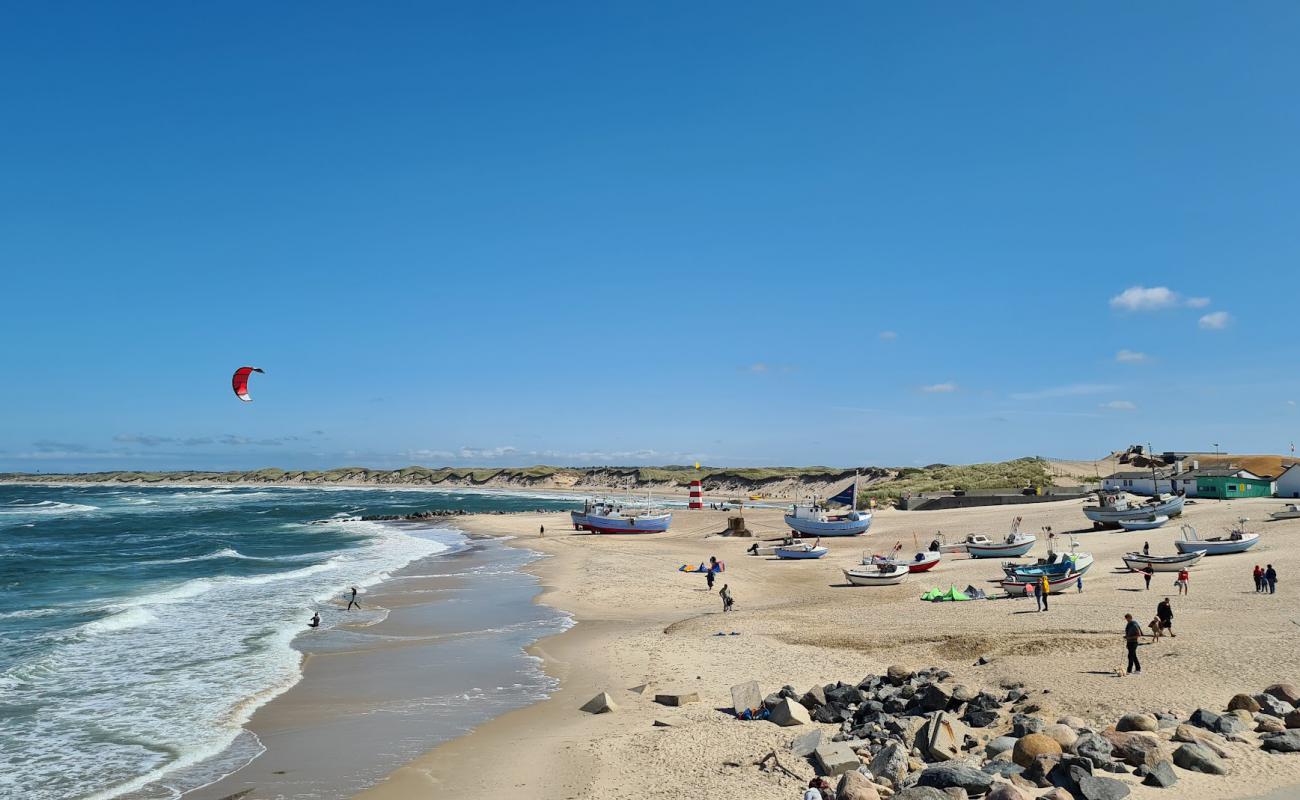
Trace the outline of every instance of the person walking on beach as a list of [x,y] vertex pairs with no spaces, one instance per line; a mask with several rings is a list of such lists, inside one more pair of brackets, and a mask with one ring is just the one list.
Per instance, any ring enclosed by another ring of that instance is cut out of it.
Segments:
[[1262,592],[1264,587],[1264,571],[1257,563],[1254,567],[1253,573],[1256,593]]
[[725,583],[719,593],[723,603],[723,612],[729,612],[734,604],[734,599],[729,590],[729,586]]
[[1162,602],[1158,604],[1156,614],[1163,632],[1167,632],[1172,637],[1176,638],[1176,634],[1172,631],[1173,613],[1169,598],[1165,597]]
[[712,592],[715,581],[715,565],[711,563],[706,571],[706,582],[708,590]]
[[1137,648],[1142,635],[1141,628],[1131,614],[1124,614],[1126,622],[1124,634],[1128,659],[1127,664],[1126,675],[1134,672],[1141,673],[1141,666],[1137,654]]
[[346,610],[350,611],[355,606],[359,611],[361,608],[360,604],[357,600],[358,588],[352,585],[349,601]]
[[1180,595],[1186,595],[1189,591],[1189,572],[1184,568],[1179,571],[1178,576],[1175,583]]
[[1077,576],[1076,583],[1077,593],[1083,593],[1083,577],[1081,572]]
[[544,523],[543,525],[539,525],[539,536],[544,537],[545,533],[545,528]]
[[1033,584],[1033,593],[1036,603],[1036,610],[1040,612],[1044,610],[1044,606],[1045,600],[1043,596],[1043,592],[1041,582],[1035,581]]
[[320,624],[320,617],[319,612],[315,612],[312,617],[308,624],[310,628],[318,628]]
[[1278,578],[1277,573],[1272,564],[1267,564],[1264,574],[1264,580],[1267,586],[1267,592],[1271,594],[1275,593],[1276,585]]
[[1141,571],[1144,578],[1146,591],[1150,589],[1150,583],[1154,573],[1153,567],[1148,563]]
[[1149,556],[1149,542],[1144,542],[1142,551],[1144,556]]

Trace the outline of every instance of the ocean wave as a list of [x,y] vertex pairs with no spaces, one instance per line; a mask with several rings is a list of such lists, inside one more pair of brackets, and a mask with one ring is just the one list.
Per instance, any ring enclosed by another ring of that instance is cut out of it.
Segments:
[[200,555],[180,558],[147,560],[138,562],[144,564],[176,564],[221,559],[234,559],[256,561],[262,561],[273,560],[245,555],[232,548],[226,547],[216,551]]
[[101,510],[98,506],[50,501],[42,501],[31,503],[19,500],[0,506],[0,514],[50,514],[81,513]]
[[81,631],[87,635],[95,635],[123,631],[149,624],[157,618],[145,608],[136,607],[115,613],[102,619],[83,624]]

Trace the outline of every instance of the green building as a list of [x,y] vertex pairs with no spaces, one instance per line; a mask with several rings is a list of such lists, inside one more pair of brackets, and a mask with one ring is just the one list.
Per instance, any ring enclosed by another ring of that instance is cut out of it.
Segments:
[[1249,497],[1271,497],[1274,491],[1273,482],[1268,479],[1252,477],[1224,476],[1211,476],[1201,475],[1196,477],[1196,497],[1227,499]]

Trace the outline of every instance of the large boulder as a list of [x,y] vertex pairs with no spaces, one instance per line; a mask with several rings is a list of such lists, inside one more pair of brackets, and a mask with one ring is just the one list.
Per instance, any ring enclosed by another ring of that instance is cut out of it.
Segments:
[[890,741],[875,754],[869,765],[870,772],[879,779],[887,782],[892,786],[896,786],[908,774],[908,752],[900,742]]
[[961,755],[966,733],[966,727],[952,715],[942,711],[937,711],[930,715],[925,724],[918,733],[916,743],[927,761],[944,761],[956,758]]
[[1226,774],[1227,770],[1223,763],[1212,751],[1200,744],[1190,743],[1183,743],[1173,754],[1173,763],[1186,770],[1218,775]]
[[987,742],[984,749],[986,757],[992,758],[1002,753],[1013,749],[1017,741],[1014,737],[1008,736],[1000,736],[992,739]]
[[1284,701],[1277,698],[1272,695],[1264,693],[1262,693],[1251,696],[1260,706],[1260,712],[1272,716],[1281,718],[1286,716],[1292,710],[1292,706]]
[[1066,725],[1055,723],[1044,726],[1041,733],[1055,740],[1061,746],[1063,750],[1068,751],[1078,739],[1078,735],[1073,729]]
[[854,769],[844,773],[841,777],[835,792],[836,800],[880,800],[879,792],[877,788],[868,777],[858,770]]
[[929,787],[937,789],[960,788],[973,795],[983,795],[990,789],[994,781],[993,776],[966,763],[955,761],[948,761],[938,764],[930,765],[923,770],[918,780],[918,786]]
[[1272,752],[1287,753],[1300,753],[1300,730],[1291,730],[1284,733],[1266,736],[1261,746],[1263,750]]
[[815,749],[813,755],[817,768],[822,775],[829,776],[839,775],[857,768],[861,763],[857,755],[847,742],[824,742]]
[[840,684],[838,685],[825,687],[824,691],[827,703],[845,707],[861,703],[864,699],[863,692],[854,685]]
[[1080,735],[1069,749],[1074,754],[1088,758],[1095,764],[1099,761],[1112,761],[1113,748],[1111,742],[1100,734],[1093,732],[1085,732]]
[[994,786],[991,791],[987,794],[985,800],[1032,800],[1031,796],[1023,790],[1009,783],[1001,783]]
[[763,695],[756,680],[742,684],[732,686],[730,691],[733,702],[733,710],[738,715],[747,710],[755,710],[764,706]]
[[1300,728],[1300,708],[1287,714],[1283,719],[1284,725],[1289,729],[1293,729]]
[[797,757],[806,757],[811,755],[822,742],[824,734],[821,729],[814,729],[795,738],[791,745],[791,753]]
[[1012,716],[1012,735],[1019,737],[1025,736],[1029,734],[1040,732],[1046,724],[1041,718],[1027,714],[1017,713]]
[[1230,758],[1231,754],[1225,746],[1223,738],[1210,731],[1185,724],[1179,724],[1171,737],[1171,741],[1203,745],[1222,758]]
[[1300,690],[1295,685],[1288,683],[1277,683],[1265,688],[1264,693],[1274,697],[1277,699],[1287,703],[1293,707],[1300,705]]
[[1237,694],[1232,697],[1226,706],[1229,711],[1244,710],[1253,714],[1260,711],[1260,703],[1248,694]]
[[900,665],[890,665],[887,670],[887,678],[894,686],[900,686],[911,679],[914,675],[913,671]]
[[614,702],[611,696],[606,692],[601,692],[579,708],[580,710],[588,713],[595,714],[609,713],[615,711],[618,707]]
[[1167,746],[1153,734],[1144,732],[1121,732],[1107,730],[1102,732],[1102,736],[1110,742],[1114,754],[1117,758],[1130,766],[1152,766],[1160,761],[1168,760]]
[[1059,756],[1063,753],[1061,745],[1048,735],[1040,733],[1031,733],[1018,739],[1012,751],[1012,758],[1015,763],[1028,769],[1040,755]]
[[810,710],[823,705],[827,702],[825,691],[822,686],[814,686],[801,696],[800,703]]
[[1143,785],[1161,788],[1171,788],[1177,781],[1177,776],[1174,772],[1169,762],[1161,762],[1149,768],[1142,781]]
[[1116,724],[1116,730],[1122,732],[1142,731],[1149,732],[1155,732],[1158,728],[1158,721],[1151,715],[1140,713],[1130,713],[1122,716]]
[[946,710],[949,706],[953,699],[952,694],[948,689],[938,684],[930,684],[920,691],[916,696],[917,705],[922,711],[929,712]]
[[770,711],[770,721],[783,727],[811,724],[811,720],[807,708],[787,698],[782,698]]

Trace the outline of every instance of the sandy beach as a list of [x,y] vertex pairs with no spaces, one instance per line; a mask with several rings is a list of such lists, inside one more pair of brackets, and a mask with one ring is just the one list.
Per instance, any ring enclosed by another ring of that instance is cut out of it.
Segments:
[[[1153,553],[1171,552],[1177,526],[1147,533],[1091,532],[1076,500],[1029,507],[930,512],[881,511],[866,538],[824,541],[833,551],[819,562],[783,562],[743,555],[749,540],[715,537],[725,525],[727,512],[679,512],[669,534],[643,537],[585,535],[555,528],[556,515],[473,516],[456,522],[473,533],[514,536],[513,542],[553,556],[529,566],[546,587],[537,600],[572,613],[578,626],[531,648],[560,685],[550,699],[503,715],[414,760],[359,797],[369,800],[398,800],[449,795],[486,798],[507,791],[538,798],[596,797],[612,792],[628,797],[784,798],[797,796],[799,781],[762,772],[752,763],[770,750],[783,751],[800,730],[737,721],[727,712],[730,685],[757,679],[766,693],[788,683],[800,688],[882,672],[891,664],[944,667],[972,688],[1019,680],[1044,694],[1042,717],[1075,714],[1105,727],[1126,711],[1220,709],[1235,692],[1253,692],[1300,674],[1300,650],[1294,646],[1297,613],[1285,590],[1300,561],[1290,539],[1300,536],[1300,522],[1252,522],[1265,538],[1251,553],[1208,559],[1192,571],[1190,594],[1181,598],[1163,573],[1144,592],[1140,576],[1122,570],[1121,554],[1150,542]],[[857,564],[864,550],[884,551],[900,540],[909,551],[941,529],[950,540],[971,532],[1003,533],[1016,513],[1028,532],[1049,524],[1058,534],[1077,531],[1079,544],[1098,558],[1082,591],[1053,596],[1051,611],[1038,613],[1031,598],[947,604],[921,603],[916,596],[932,586],[984,586],[999,573],[997,562],[956,557],[896,588],[846,587],[839,568]],[[1300,759],[1263,753],[1256,747],[1235,744],[1228,778],[1180,771],[1183,796],[1255,797],[1300,783]],[[1111,674],[1125,662],[1120,632],[1126,611],[1145,622],[1165,595],[1173,599],[1178,637],[1143,646],[1144,675],[1120,678]],[[1277,500],[1189,503],[1184,521],[1213,536],[1242,515],[1262,521]],[[706,592],[703,577],[676,571],[712,555],[723,559],[738,608],[724,617],[716,594]],[[1249,571],[1256,562],[1274,564],[1282,578],[1278,595],[1255,595]],[[762,536],[781,530],[779,510],[748,510],[749,526]],[[656,705],[654,692],[699,691],[702,702],[675,709]],[[595,717],[577,708],[599,691],[609,691],[620,708]],[[786,758],[804,778],[814,775],[810,764]],[[1160,794],[1130,779],[1136,798]]]

